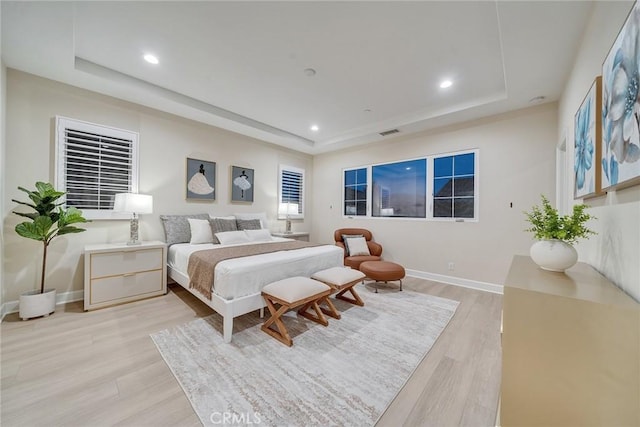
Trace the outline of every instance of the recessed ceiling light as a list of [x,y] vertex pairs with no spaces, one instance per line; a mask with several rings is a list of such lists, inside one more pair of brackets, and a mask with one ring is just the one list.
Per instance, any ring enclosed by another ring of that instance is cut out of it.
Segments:
[[440,88],[448,88],[452,86],[453,82],[450,80],[445,80],[440,83]]
[[317,132],[319,129],[320,128],[316,125],[313,125],[310,127],[311,131]]
[[155,65],[159,63],[159,61],[157,57],[151,54],[145,54],[143,58],[148,62]]

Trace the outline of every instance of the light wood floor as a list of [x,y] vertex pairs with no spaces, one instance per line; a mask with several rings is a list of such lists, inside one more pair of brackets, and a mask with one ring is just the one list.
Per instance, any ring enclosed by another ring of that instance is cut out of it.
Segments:
[[[1,371],[0,422],[1,426],[93,426],[112,425],[195,426],[200,424],[185,395],[153,344],[148,334],[213,313],[210,309],[178,285],[173,285],[165,296],[85,313],[81,301],[61,306],[48,318],[20,321],[16,314],[8,315],[1,325]],[[501,352],[499,330],[502,296],[407,277],[404,288],[461,301],[456,314],[436,343],[379,421],[377,426],[494,426],[500,385]],[[390,286],[380,292],[398,292]]]

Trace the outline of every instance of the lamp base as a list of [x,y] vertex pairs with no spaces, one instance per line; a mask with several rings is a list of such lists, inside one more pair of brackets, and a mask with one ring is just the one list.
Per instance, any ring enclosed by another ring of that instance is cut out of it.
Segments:
[[140,245],[141,243],[138,239],[138,233],[139,225],[137,216],[134,213],[134,217],[131,219],[130,226],[130,239],[127,243],[127,245]]

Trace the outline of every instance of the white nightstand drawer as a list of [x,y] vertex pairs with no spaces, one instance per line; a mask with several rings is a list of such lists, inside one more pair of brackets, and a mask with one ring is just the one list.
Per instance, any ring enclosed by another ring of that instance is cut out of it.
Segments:
[[123,300],[153,293],[159,294],[164,293],[162,275],[162,269],[158,270],[108,277],[92,280],[92,285],[90,291],[90,304],[115,303],[119,300]]
[[99,253],[94,253],[90,254],[91,259],[90,266],[91,270],[90,277],[95,278],[145,271],[162,269],[163,257],[163,248],[152,248],[148,249],[129,250]]

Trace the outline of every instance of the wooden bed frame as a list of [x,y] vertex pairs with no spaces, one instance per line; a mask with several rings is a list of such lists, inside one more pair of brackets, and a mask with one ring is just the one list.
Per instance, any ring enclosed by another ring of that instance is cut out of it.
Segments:
[[196,297],[223,317],[223,337],[225,343],[230,343],[232,338],[233,326],[233,318],[249,313],[255,310],[259,310],[262,318],[264,309],[266,305],[261,293],[249,295],[231,300],[224,299],[213,293],[210,300],[203,295],[198,291],[189,287],[189,277],[167,265],[168,276],[178,283]]

